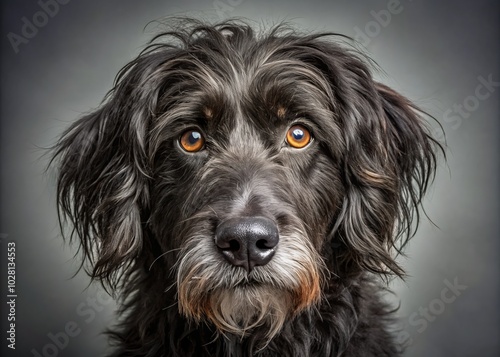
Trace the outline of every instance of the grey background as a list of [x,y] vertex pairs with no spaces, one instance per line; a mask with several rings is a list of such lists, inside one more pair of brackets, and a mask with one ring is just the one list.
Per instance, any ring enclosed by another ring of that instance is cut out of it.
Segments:
[[[1,214],[2,308],[5,313],[6,243],[13,240],[17,245],[17,350],[6,350],[6,317],[1,315],[2,356],[37,356],[51,342],[50,334],[57,335],[71,321],[78,325],[81,334],[70,339],[56,352],[58,356],[100,356],[106,349],[106,339],[99,333],[112,319],[115,306],[110,300],[92,302],[99,290],[82,273],[71,279],[78,263],[73,258],[74,250],[63,243],[59,235],[54,198],[54,171],[43,172],[47,159],[40,148],[52,145],[59,133],[80,115],[98,105],[119,69],[138,53],[152,33],[152,28],[143,29],[148,22],[166,15],[193,15],[213,19],[242,16],[267,25],[288,19],[304,29],[337,31],[355,37],[358,28],[370,35],[366,50],[385,71],[377,75],[380,80],[400,91],[436,117],[447,132],[448,164],[441,162],[435,184],[426,201],[427,212],[438,228],[425,218],[417,235],[410,244],[404,264],[410,273],[408,280],[391,284],[397,296],[389,298],[402,304],[398,314],[412,342],[406,356],[500,356],[499,225],[499,85],[492,87],[487,99],[473,101],[481,76],[499,82],[499,6],[497,1],[447,1],[441,2],[401,0],[398,12],[382,25],[375,25],[376,14],[388,9],[388,1],[345,1],[221,0],[234,5],[217,14],[214,1],[132,0],[90,1],[72,0],[58,10],[27,44],[21,44],[16,54],[8,38],[9,33],[21,34],[22,17],[30,19],[41,9],[36,1],[2,0],[1,89]],[[443,303],[442,292],[455,278],[462,287],[453,302]],[[471,109],[461,117],[456,112],[445,121],[445,113],[466,101]],[[424,329],[410,317],[422,319],[423,308],[431,309]]]

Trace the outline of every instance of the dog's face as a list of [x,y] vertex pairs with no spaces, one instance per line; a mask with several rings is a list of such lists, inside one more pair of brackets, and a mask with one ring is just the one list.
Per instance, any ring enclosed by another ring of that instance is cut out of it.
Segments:
[[287,317],[320,299],[320,275],[325,272],[321,252],[335,215],[342,204],[341,150],[344,145],[339,122],[335,122],[328,83],[315,68],[283,51],[262,46],[253,57],[244,58],[237,48],[205,58],[204,50],[176,58],[177,64],[182,67],[184,77],[161,94],[158,114],[152,121],[150,144],[152,168],[151,203],[151,227],[163,251],[181,250],[164,259],[176,270],[179,307],[182,313],[197,318],[208,317],[219,329],[239,334],[263,323],[268,324],[269,334],[274,335]]
[[188,318],[212,322],[220,331],[242,336],[258,326],[264,326],[269,339],[279,331],[285,321],[320,301],[323,294],[336,279],[347,279],[365,272],[403,274],[390,253],[397,239],[411,228],[414,208],[419,204],[435,165],[434,141],[428,136],[418,113],[405,98],[373,80],[364,61],[356,53],[316,35],[302,36],[276,30],[258,39],[247,25],[227,24],[217,27],[185,28],[175,34],[181,43],[151,47],[123,69],[111,94],[101,108],[79,120],[63,137],[57,148],[60,157],[59,204],[74,224],[92,266],[92,275],[115,284],[127,284],[125,277],[165,272],[165,290],[174,282],[179,311]]

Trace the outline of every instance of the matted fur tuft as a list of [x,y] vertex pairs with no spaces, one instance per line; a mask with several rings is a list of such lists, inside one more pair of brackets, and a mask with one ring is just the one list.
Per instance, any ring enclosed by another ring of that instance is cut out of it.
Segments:
[[[396,356],[400,352],[390,332],[391,310],[383,301],[380,277],[405,276],[395,259],[418,225],[418,210],[436,168],[436,154],[442,147],[429,135],[423,113],[406,98],[373,79],[368,59],[344,43],[346,38],[332,33],[302,34],[282,24],[258,35],[245,21],[228,21],[215,25],[182,18],[152,40],[148,47],[118,73],[114,87],[99,108],[77,120],[62,136],[56,146],[53,159],[59,170],[57,193],[61,224],[68,218],[84,255],[82,264],[93,279],[100,280],[111,292],[119,290],[122,304],[120,325],[110,332],[117,346],[113,356]],[[218,225],[236,217],[263,217],[276,226],[280,239],[271,261],[248,271],[228,263],[214,241]],[[287,143],[287,130],[299,123],[311,133],[312,140],[304,149],[295,149]],[[206,139],[201,151],[189,154],[180,147],[179,138],[189,129],[195,129]]]

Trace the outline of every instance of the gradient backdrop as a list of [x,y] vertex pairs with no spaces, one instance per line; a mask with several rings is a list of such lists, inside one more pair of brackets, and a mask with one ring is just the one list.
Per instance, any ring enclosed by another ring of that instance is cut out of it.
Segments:
[[[64,245],[59,234],[55,207],[54,171],[43,172],[47,160],[41,148],[51,146],[62,130],[83,113],[97,106],[111,85],[116,72],[138,53],[153,31],[153,27],[143,29],[148,22],[166,15],[194,15],[216,20],[240,15],[267,25],[290,19],[303,29],[335,31],[356,37],[385,72],[377,75],[380,80],[399,90],[437,118],[447,132],[448,164],[441,162],[435,184],[426,201],[427,212],[437,227],[424,218],[421,228],[408,249],[408,258],[404,263],[411,275],[405,283],[395,281],[392,286],[398,297],[389,297],[400,304],[399,316],[406,332],[400,336],[412,338],[406,356],[500,356],[500,321],[499,166],[499,96],[500,91],[499,50],[499,3],[495,1],[440,1],[402,0],[378,1],[190,0],[102,1],[60,0],[59,8],[50,7],[51,16],[40,15],[41,4],[52,0],[2,0],[1,82],[1,257],[2,315],[1,328],[2,356],[65,356],[78,357],[101,356],[106,350],[106,340],[99,332],[113,320],[114,303],[81,273],[72,279],[78,263],[73,258],[74,249]],[[16,242],[17,259],[16,352],[6,348],[6,247],[8,242]],[[36,29],[23,28],[25,21],[36,21],[40,27]],[[75,336],[64,339],[60,333],[66,329]]]

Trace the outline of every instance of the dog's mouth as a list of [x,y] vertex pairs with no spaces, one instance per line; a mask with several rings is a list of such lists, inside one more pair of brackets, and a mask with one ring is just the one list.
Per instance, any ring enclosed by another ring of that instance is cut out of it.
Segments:
[[[260,287],[268,285],[272,285],[272,282],[266,282],[261,280],[263,279],[258,279],[253,272],[248,273],[242,270],[237,272],[240,274],[234,275],[232,279],[228,279],[228,280],[220,284],[216,284],[218,289],[236,289],[240,288],[242,289],[254,287]],[[194,284],[198,283],[205,278],[201,276],[194,276],[190,278],[190,283]]]
[[[249,272],[241,267],[228,267],[227,265],[224,267],[228,268],[223,276],[224,276],[223,281],[219,281],[212,284],[213,289],[225,290],[254,289],[266,287],[271,288],[276,287],[276,282],[270,278],[271,274],[270,270],[266,267],[257,267]],[[219,277],[215,279],[221,279]]]
[[272,286],[272,282],[265,282],[260,279],[257,279],[254,274],[253,275],[251,271],[250,273],[246,274],[245,279],[241,279],[230,286],[229,288],[236,289],[243,289],[256,288],[266,286]]
[[249,278],[249,279],[242,281],[239,282],[234,285],[234,288],[243,288],[253,286],[258,286],[263,285],[263,283],[258,281],[253,278]]

